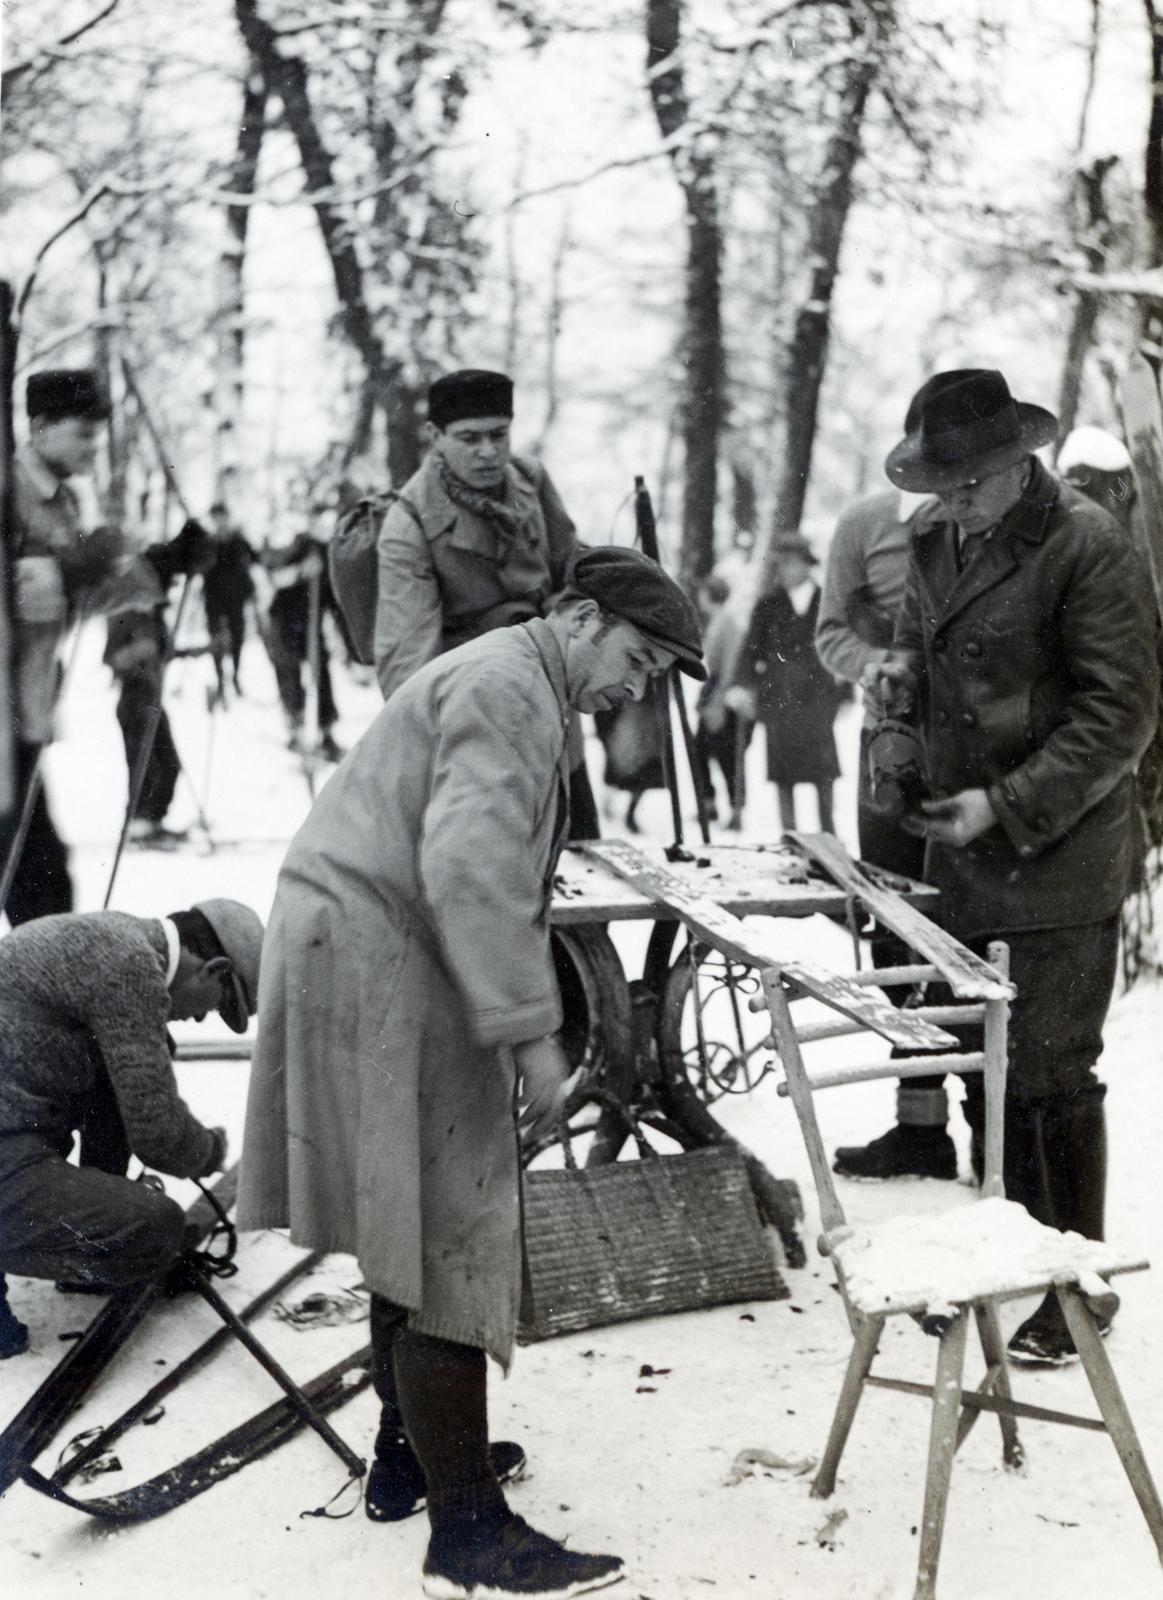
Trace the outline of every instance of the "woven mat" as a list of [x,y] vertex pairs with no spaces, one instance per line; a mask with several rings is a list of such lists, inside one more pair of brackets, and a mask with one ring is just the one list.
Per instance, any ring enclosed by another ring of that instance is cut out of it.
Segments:
[[525,1245],[530,1279],[518,1335],[526,1343],[610,1323],[742,1301],[786,1298],[789,1292],[776,1269],[771,1248],[760,1222],[745,1165],[736,1151],[709,1149],[576,1171],[564,1170],[527,1173],[524,1181]]

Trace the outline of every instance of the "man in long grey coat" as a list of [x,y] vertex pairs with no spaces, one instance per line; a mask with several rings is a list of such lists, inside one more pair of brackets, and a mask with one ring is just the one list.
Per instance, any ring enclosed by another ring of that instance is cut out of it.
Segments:
[[675,584],[638,552],[604,548],[581,556],[565,598],[551,616],[496,630],[435,659],[399,687],[323,792],[283,863],[268,936],[243,1159],[239,1216],[242,1227],[289,1226],[297,1244],[355,1253],[373,1294],[373,1342],[383,1414],[373,1475],[380,1518],[405,1516],[426,1498],[433,1531],[424,1573],[426,1593],[565,1596],[615,1580],[622,1568],[617,1558],[578,1555],[530,1529],[507,1509],[488,1450],[485,1352],[507,1368],[512,1355],[521,1285],[520,1170],[514,1108],[533,1136],[548,1130],[562,1114],[570,1070],[555,1035],[563,1015],[548,942],[553,873],[568,824],[568,740],[570,717],[642,698],[651,675],[673,664],[702,677],[697,613]]

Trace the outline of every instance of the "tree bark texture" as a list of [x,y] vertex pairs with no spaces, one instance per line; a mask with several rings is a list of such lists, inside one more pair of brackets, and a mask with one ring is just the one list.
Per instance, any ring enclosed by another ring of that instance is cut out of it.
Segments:
[[[334,192],[335,180],[332,157],[322,137],[310,100],[307,69],[301,58],[281,53],[275,29],[259,16],[257,0],[234,0],[235,12],[245,46],[261,68],[268,92],[280,99],[287,125],[296,141],[309,195],[321,196]],[[326,198],[316,198],[313,203],[335,282],[344,333],[363,361],[368,381],[390,418],[396,369],[389,362],[377,332],[365,292],[363,270],[356,250],[353,230],[343,207]]]
[[[725,417],[725,382],[721,300],[723,237],[714,152],[697,136],[687,145],[673,150],[672,159],[685,200],[687,219],[683,352],[684,388],[681,429],[684,446],[684,473],[680,581],[692,592],[714,564],[718,456]],[[665,139],[674,139],[691,119],[680,55],[683,0],[646,0],[647,65],[651,98],[658,126]]]
[[[832,295],[838,271],[844,233],[853,198],[852,175],[860,155],[863,119],[878,63],[870,48],[851,57],[834,129],[828,140],[815,200],[809,219],[807,250],[809,281],[807,295],[797,313],[786,366],[784,443],[771,526],[771,546],[783,536],[797,532],[802,518],[817,426],[818,409],[830,338]],[[770,553],[765,565],[765,581],[770,575]]]
[[[1152,94],[1144,161],[1144,207],[1148,230],[1149,268],[1163,264],[1163,18],[1153,0],[1143,0],[1150,34]],[[1160,317],[1157,302],[1144,301],[1142,315],[1144,336],[1157,341],[1160,331]]]
[[[1058,399],[1059,442],[1072,430],[1077,416],[1086,357],[1092,345],[1100,304],[1100,296],[1091,289],[1076,290]],[[1096,159],[1088,168],[1080,169],[1075,176],[1081,224],[1081,246],[1090,274],[1100,275],[1105,271],[1111,231],[1103,187],[1108,172],[1115,163],[1114,157]]]
[[[251,208],[246,202],[227,206],[224,218],[225,238],[219,259],[216,323],[214,473],[216,498],[228,499],[228,487],[240,468],[240,443],[245,387],[245,319],[244,270]],[[243,196],[254,195],[264,132],[269,87],[259,62],[252,56],[243,87],[235,154],[228,180],[229,192]]]

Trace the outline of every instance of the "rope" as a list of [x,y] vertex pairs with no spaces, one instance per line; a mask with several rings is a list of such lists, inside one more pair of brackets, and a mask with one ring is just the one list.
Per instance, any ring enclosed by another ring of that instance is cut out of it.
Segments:
[[[187,1253],[194,1257],[209,1276],[222,1278],[233,1276],[239,1271],[235,1259],[238,1244],[237,1229],[215,1194],[198,1179],[194,1179],[195,1184],[217,1217],[205,1246]],[[212,1250],[213,1243],[220,1239],[225,1240],[221,1250],[217,1255]]]

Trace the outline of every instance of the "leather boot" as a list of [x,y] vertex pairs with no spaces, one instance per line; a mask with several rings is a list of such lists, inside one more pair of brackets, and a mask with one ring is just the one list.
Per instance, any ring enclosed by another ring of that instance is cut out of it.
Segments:
[[29,1346],[28,1329],[12,1312],[7,1301],[7,1285],[5,1277],[0,1273],[0,1361],[26,1352]]
[[[1093,1084],[1067,1100],[1044,1102],[1039,1150],[1044,1188],[1050,1202],[1052,1225],[1096,1240],[1104,1237],[1107,1149],[1104,1104],[1106,1085]],[[1009,1342],[1009,1353],[1019,1361],[1058,1365],[1078,1358],[1056,1294],[1050,1290],[1034,1314],[1019,1327]],[[1097,1318],[1100,1333],[1106,1335],[1112,1322],[1109,1316]]]
[[947,1097],[942,1080],[936,1079],[934,1085],[902,1081],[897,1090],[897,1124],[885,1134],[861,1147],[838,1147],[832,1169],[840,1175],[854,1178],[879,1179],[911,1176],[953,1180],[957,1175],[956,1147],[947,1131]]

